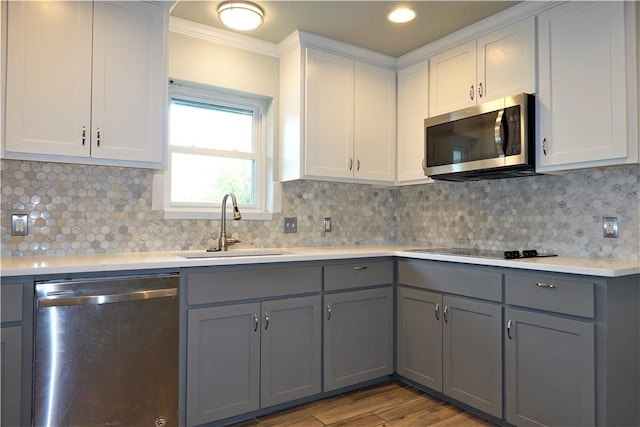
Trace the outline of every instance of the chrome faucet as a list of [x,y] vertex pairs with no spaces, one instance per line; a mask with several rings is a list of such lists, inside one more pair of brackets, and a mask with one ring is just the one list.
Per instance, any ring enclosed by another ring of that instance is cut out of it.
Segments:
[[237,205],[237,202],[235,194],[230,192],[230,193],[225,194],[222,200],[221,217],[221,229],[218,241],[218,249],[209,249],[209,251],[227,251],[230,244],[240,243],[240,240],[231,237],[227,237],[226,228],[226,206],[227,198],[231,197],[233,208],[233,220],[241,220],[241,215]]

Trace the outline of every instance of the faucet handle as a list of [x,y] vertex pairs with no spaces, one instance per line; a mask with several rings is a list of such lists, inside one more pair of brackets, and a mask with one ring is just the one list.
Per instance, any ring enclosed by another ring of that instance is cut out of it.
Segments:
[[227,237],[226,239],[226,243],[228,244],[232,244],[241,243],[241,240],[231,237]]

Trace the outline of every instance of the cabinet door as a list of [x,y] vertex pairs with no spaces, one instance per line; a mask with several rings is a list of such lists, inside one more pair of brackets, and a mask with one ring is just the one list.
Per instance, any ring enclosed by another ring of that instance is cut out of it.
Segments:
[[477,99],[479,103],[522,93],[536,93],[535,78],[536,56],[535,43],[535,18],[531,17],[489,34],[477,40]]
[[429,62],[427,60],[398,71],[398,86],[397,161],[397,183],[410,182],[430,182],[429,178],[425,177],[422,165],[425,154],[424,119],[428,117],[429,96]]
[[261,408],[293,400],[321,392],[321,295],[262,302],[261,370]]
[[96,158],[132,161],[159,162],[163,160],[165,137],[164,133],[167,90],[165,56],[165,9],[159,6],[134,2],[96,2],[94,24],[92,137],[94,141],[91,155]]
[[322,51],[307,49],[306,68],[305,167],[305,174],[318,177],[339,178],[353,178],[353,171],[355,160],[353,151],[354,61],[348,58]]
[[505,314],[509,327],[505,339],[506,417],[507,421],[516,425],[595,425],[594,325],[590,322],[572,320],[520,310],[506,309]]
[[88,157],[90,153],[90,144],[92,21],[92,2],[11,1],[7,3],[7,52],[6,123],[6,133],[5,152],[28,153],[51,155],[64,155]]
[[393,372],[393,296],[391,287],[324,295],[325,310],[324,320],[324,391],[329,391],[388,375]]
[[626,103],[631,95],[627,94],[625,48],[625,2],[568,2],[542,13],[539,17],[539,125],[538,146],[539,172],[622,163],[629,154],[627,145],[628,127]]
[[502,309],[501,305],[454,297],[444,296],[443,325],[443,393],[478,409],[500,418],[502,417]]
[[21,353],[22,347],[22,326],[14,326],[1,328],[0,333],[0,381],[1,411],[0,424],[3,426],[18,426],[22,425],[21,418],[21,383],[22,361]]
[[260,303],[251,303],[226,306],[188,310],[187,361],[187,425],[192,426],[206,423],[259,409],[260,353],[260,330],[259,325]]
[[355,154],[355,178],[361,180],[391,182],[395,181],[395,168],[396,92],[396,73],[392,70],[356,61],[355,66],[354,134]]
[[442,391],[442,298],[440,294],[401,287],[399,287],[398,292],[397,355],[398,353],[397,370],[398,374],[437,391]]
[[434,56],[430,60],[429,112],[432,117],[441,114],[476,105],[476,42],[472,41]]

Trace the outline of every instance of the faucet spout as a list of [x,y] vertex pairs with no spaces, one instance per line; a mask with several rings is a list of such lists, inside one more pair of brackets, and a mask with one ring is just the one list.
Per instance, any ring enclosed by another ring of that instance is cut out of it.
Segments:
[[240,212],[238,208],[237,201],[235,194],[230,192],[223,196],[222,202],[221,213],[221,229],[218,241],[218,251],[228,251],[228,245],[241,242],[240,240],[232,238],[227,238],[226,227],[226,206],[228,197],[231,197],[233,208],[233,220],[240,220],[241,216]]

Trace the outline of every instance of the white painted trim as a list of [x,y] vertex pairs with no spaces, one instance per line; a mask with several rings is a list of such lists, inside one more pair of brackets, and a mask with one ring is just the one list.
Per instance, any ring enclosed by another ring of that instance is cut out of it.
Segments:
[[230,46],[277,58],[279,58],[278,45],[268,42],[205,25],[179,18],[171,16],[169,22],[169,31],[176,33],[198,38],[212,42]]

